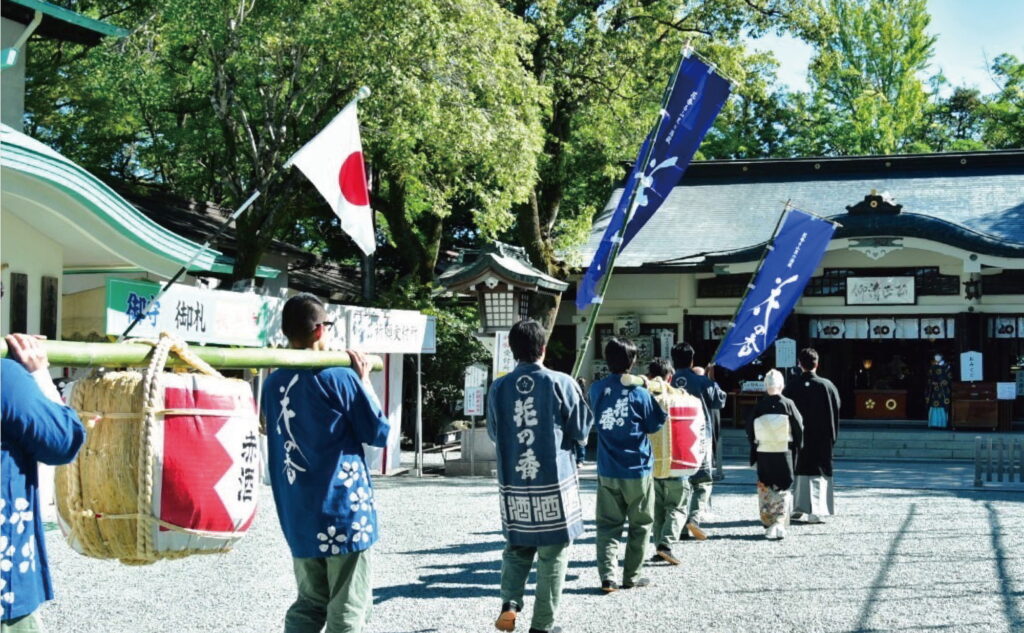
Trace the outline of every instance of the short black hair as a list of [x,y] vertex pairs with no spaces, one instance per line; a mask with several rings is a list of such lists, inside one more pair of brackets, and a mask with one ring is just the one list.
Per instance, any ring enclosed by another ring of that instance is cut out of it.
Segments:
[[807,347],[800,350],[798,357],[798,361],[801,367],[807,370],[813,369],[818,365],[819,359],[819,355],[813,348]]
[[521,362],[536,362],[542,357],[546,341],[546,333],[541,324],[532,319],[524,319],[514,324],[510,330],[508,338],[509,345],[515,359]]
[[673,347],[671,351],[672,360],[676,368],[690,368],[693,364],[695,353],[693,346],[686,342],[680,342]]
[[667,359],[661,358],[655,358],[648,364],[647,375],[650,378],[664,378],[667,374],[669,375],[674,373],[674,367]]
[[637,349],[635,344],[631,340],[624,338],[613,337],[606,344],[604,351],[604,358],[611,372],[617,374],[627,373],[634,365],[637,355]]
[[283,306],[281,328],[284,335],[294,344],[305,346],[309,344],[316,325],[323,322],[327,315],[323,304],[320,299],[310,293],[300,293],[288,299]]

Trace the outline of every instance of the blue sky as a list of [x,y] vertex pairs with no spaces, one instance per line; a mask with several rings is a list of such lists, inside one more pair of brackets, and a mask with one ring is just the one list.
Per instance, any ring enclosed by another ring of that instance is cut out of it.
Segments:
[[[966,84],[975,86],[985,93],[992,93],[996,88],[988,73],[986,59],[990,62],[1000,53],[1011,53],[1024,60],[1024,0],[928,0],[928,9],[932,19],[928,30],[937,37],[932,72],[941,70],[954,85]],[[780,61],[779,80],[794,90],[807,90],[806,71],[812,50],[808,45],[791,37],[769,36],[753,42],[754,48],[772,50]]]

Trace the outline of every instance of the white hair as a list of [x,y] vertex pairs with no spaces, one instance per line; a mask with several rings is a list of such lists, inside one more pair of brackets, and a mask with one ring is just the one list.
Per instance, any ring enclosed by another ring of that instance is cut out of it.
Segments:
[[776,369],[771,369],[765,376],[764,380],[766,392],[770,395],[777,395],[781,393],[785,385],[783,374]]

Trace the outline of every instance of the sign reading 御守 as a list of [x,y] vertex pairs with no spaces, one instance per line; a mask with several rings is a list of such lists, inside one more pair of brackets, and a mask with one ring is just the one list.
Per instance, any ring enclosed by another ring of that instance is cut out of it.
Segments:
[[846,305],[891,305],[912,304],[916,303],[915,288],[915,278],[911,276],[903,277],[847,277]]

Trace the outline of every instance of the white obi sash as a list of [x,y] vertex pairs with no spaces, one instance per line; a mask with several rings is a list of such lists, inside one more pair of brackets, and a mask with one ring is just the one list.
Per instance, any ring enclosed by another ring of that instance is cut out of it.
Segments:
[[778,413],[763,414],[754,420],[754,431],[758,452],[775,453],[788,451],[791,438],[789,415]]

